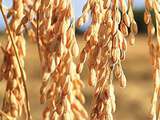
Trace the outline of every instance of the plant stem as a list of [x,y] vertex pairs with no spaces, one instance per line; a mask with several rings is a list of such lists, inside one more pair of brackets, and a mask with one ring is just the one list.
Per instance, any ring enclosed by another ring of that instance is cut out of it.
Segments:
[[28,120],[31,120],[32,118],[30,112],[29,100],[28,97],[27,88],[24,75],[23,69],[21,65],[18,53],[16,46],[16,44],[14,42],[13,37],[11,33],[10,27],[9,26],[5,15],[2,8],[2,5],[0,5],[0,9],[5,23],[6,27],[7,30],[12,44],[15,54],[18,64],[21,74],[22,78],[22,80],[24,87],[26,99],[26,103]]
[[42,62],[42,56],[40,50],[39,37],[39,10],[37,10],[37,21],[36,19],[37,26],[36,35],[37,43],[38,51],[41,64]]

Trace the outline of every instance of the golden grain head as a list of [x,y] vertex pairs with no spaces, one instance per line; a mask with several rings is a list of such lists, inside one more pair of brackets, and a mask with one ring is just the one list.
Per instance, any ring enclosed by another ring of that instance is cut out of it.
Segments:
[[[114,89],[114,79],[118,80],[122,88],[126,88],[127,80],[121,63],[125,60],[128,45],[127,44],[127,38],[130,45],[135,45],[135,36],[138,32],[138,27],[134,17],[132,0],[105,0],[88,0],[84,6],[81,15],[75,23],[72,5],[72,0],[21,0],[13,0],[13,6],[7,10],[7,17],[4,11],[2,0],[0,0],[0,8],[6,27],[6,32],[9,37],[6,47],[1,46],[4,56],[4,57],[0,72],[0,78],[6,80],[7,84],[7,88],[5,92],[5,96],[3,100],[2,111],[0,109],[0,114],[10,120],[17,120],[20,116],[25,116],[27,120],[32,120],[26,82],[27,80],[25,69],[25,64],[24,59],[26,55],[26,46],[24,34],[24,31],[26,31],[30,39],[37,44],[42,71],[42,84],[40,88],[40,102],[45,105],[41,116],[43,120],[76,120],[86,120],[90,119],[97,120],[113,120],[113,116],[112,113],[115,112],[116,108]],[[153,95],[151,113],[152,120],[156,120],[159,113],[157,110],[159,107],[158,102],[160,82],[159,80],[160,72],[159,70],[160,66],[160,23],[159,4],[157,0],[145,0],[145,4],[144,21],[147,26],[149,50],[152,62],[154,84],[155,90]],[[82,89],[84,88],[84,84],[80,77],[80,74],[83,70],[85,64],[87,65],[89,72],[87,80],[89,85],[94,89],[90,116],[83,105],[85,102],[85,98]],[[84,47],[81,52],[75,36],[75,27],[80,27],[86,23],[89,19],[91,17],[91,23],[84,34],[84,38],[86,42]],[[157,42],[153,42],[153,37],[156,33]],[[153,23],[153,15],[156,22],[156,27]],[[74,60],[79,56],[78,61]],[[9,24],[8,22],[9,18],[11,18]]]

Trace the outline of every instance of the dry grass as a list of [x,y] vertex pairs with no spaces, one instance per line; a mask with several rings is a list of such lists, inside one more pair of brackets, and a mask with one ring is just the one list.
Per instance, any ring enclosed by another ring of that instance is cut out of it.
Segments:
[[[153,83],[151,79],[151,69],[150,60],[148,52],[148,48],[146,40],[147,40],[146,35],[142,35],[137,37],[136,41],[136,45],[128,48],[127,58],[125,62],[124,63],[124,71],[128,80],[127,86],[125,89],[121,89],[117,83],[116,85],[117,107],[117,111],[114,113],[116,118],[118,118],[118,120],[146,120],[149,113],[150,105],[151,101],[151,97],[153,90]],[[43,107],[44,106],[40,105],[39,98],[39,91],[41,83],[41,76],[40,62],[39,60],[37,46],[34,44],[29,42],[28,46],[27,47],[27,54],[25,62],[26,62],[26,66],[25,68],[27,73],[28,79],[27,83],[29,90],[29,96],[31,104],[31,112],[35,120],[39,120],[41,118],[41,114]],[[90,88],[86,83],[85,94],[87,100],[86,101],[86,107],[88,108],[91,103],[92,93]],[[2,101],[5,88],[5,82],[1,82],[0,93],[0,102],[2,105]],[[86,76],[88,71],[86,67],[85,67],[81,75],[83,80],[86,80],[87,76]],[[83,44],[85,43],[82,39],[82,37],[78,37],[78,41],[81,48],[85,45]],[[1,36],[0,35],[0,40],[5,40],[6,38],[7,37]],[[3,57],[1,56],[0,56],[1,59]]]

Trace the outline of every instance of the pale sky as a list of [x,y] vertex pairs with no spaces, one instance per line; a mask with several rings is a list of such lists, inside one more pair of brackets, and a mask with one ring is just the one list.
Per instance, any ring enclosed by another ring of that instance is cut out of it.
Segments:
[[[83,12],[81,12],[84,5],[87,0],[72,0],[73,2],[74,12],[77,19],[82,13]],[[144,1],[146,0],[134,0],[134,8],[137,9],[143,9],[144,7]],[[3,5],[7,6],[11,6],[12,5],[11,1],[13,0],[1,0],[3,1]],[[1,31],[4,27],[4,23],[0,12],[0,29]]]

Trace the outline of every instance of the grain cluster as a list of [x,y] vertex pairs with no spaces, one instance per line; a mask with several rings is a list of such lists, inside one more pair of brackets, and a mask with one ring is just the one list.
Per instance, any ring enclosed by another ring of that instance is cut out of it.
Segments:
[[[8,41],[6,46],[1,46],[1,48],[4,54],[3,65],[2,63],[0,74],[1,80],[6,80],[7,84],[2,107],[3,112],[0,114],[10,119],[14,120],[18,118],[24,114],[26,118],[26,119],[30,120],[31,118],[28,96],[26,84],[26,76],[24,66],[24,58],[26,54],[25,41],[23,34],[23,33],[18,32],[21,27],[21,23],[23,19],[25,11],[24,5],[22,0],[13,0],[13,4],[12,8],[8,9],[7,17],[6,14],[5,9],[2,5],[2,3],[0,3],[0,7],[6,27],[6,32],[8,35],[9,40]],[[10,19],[11,17],[11,19],[9,24],[7,19]],[[3,116],[1,116],[1,119],[3,119]]]
[[[150,113],[151,117],[152,120],[158,120],[160,118],[159,114],[160,110],[159,112],[160,105],[159,107],[159,99],[160,81],[160,55],[159,57],[160,51],[160,20],[159,5],[158,0],[154,0],[148,1],[150,0],[145,0],[145,5],[144,20],[147,26],[148,40],[149,51],[151,59],[152,67],[152,74],[154,82],[154,91],[152,101],[151,109]],[[154,27],[153,20],[153,15],[155,18],[156,25]],[[156,33],[156,41],[153,40],[153,38]],[[154,14],[151,14],[152,10]]]
[[37,19],[32,21],[32,25],[33,31],[36,31],[33,36],[37,36],[35,38],[38,45],[43,77],[42,81],[42,85],[40,89],[40,102],[45,105],[43,113],[43,120],[78,120],[87,119],[88,115],[83,105],[85,99],[83,94],[81,90],[84,86],[83,82],[80,79],[80,75],[76,71],[76,65],[73,59],[79,55],[79,49],[75,35],[75,28],[74,23],[75,19],[74,19],[72,7],[71,0],[48,0],[44,1],[42,0],[39,4],[37,11],[36,9],[37,15]]
[[[26,39],[23,35],[27,33],[29,39],[36,43],[38,49],[41,69],[42,73],[42,80],[40,88],[40,102],[44,106],[41,117],[44,120],[113,120],[113,114],[116,109],[116,103],[113,80],[118,80],[122,88],[126,88],[126,78],[123,70],[122,63],[126,57],[128,43],[133,46],[135,42],[135,36],[138,31],[137,25],[133,13],[133,0],[87,0],[82,11],[82,16],[75,21],[72,4],[73,0],[12,0],[13,4],[11,8],[8,8],[2,5],[2,0],[0,0],[0,8],[6,28],[6,33],[8,36],[7,45],[0,45],[0,48],[4,55],[3,62],[0,69],[0,80],[6,80],[6,89],[4,95],[2,106],[0,110],[0,119],[16,120],[24,118],[27,120],[32,120],[28,95],[27,85],[26,83],[27,79],[25,71],[25,64],[24,60],[26,55]],[[160,118],[159,113],[160,104],[159,106],[160,70],[160,21],[159,4],[158,0],[145,0],[145,5],[144,20],[147,26],[149,52],[151,57],[152,65],[152,71],[154,83],[154,90],[151,111],[151,119],[156,120]],[[85,103],[85,98],[82,89],[86,86],[81,79],[80,75],[84,68],[84,64],[87,64],[89,72],[87,79],[89,85],[94,89],[92,102],[90,106],[90,111],[89,115],[83,104]],[[75,34],[75,28],[80,27],[87,22],[91,17],[91,23],[84,34],[85,46],[80,53]],[[155,33],[157,40],[153,40]],[[78,62],[75,60],[78,56]],[[155,26],[153,17],[155,19]]]
[[[86,41],[86,44],[81,53],[79,61],[77,68],[77,72],[80,73],[83,69],[84,63],[86,62],[88,66],[89,70],[88,80],[88,84],[94,88],[93,101],[90,116],[90,120],[113,120],[112,113],[116,111],[115,97],[114,90],[113,79],[117,79],[120,83],[121,87],[126,87],[126,80],[121,63],[125,59],[127,48],[127,42],[126,37],[129,36],[129,42],[132,46],[135,41],[134,35],[137,33],[137,25],[134,19],[132,7],[132,0],[128,0],[128,4],[126,0],[88,0],[85,5],[83,9],[83,15],[78,19],[77,24],[78,27],[82,26],[88,19],[91,15],[92,20],[90,25],[84,34],[84,37]],[[130,32],[129,30],[130,27]]]

